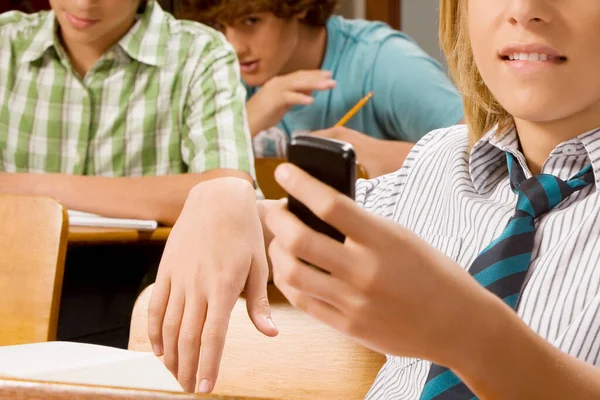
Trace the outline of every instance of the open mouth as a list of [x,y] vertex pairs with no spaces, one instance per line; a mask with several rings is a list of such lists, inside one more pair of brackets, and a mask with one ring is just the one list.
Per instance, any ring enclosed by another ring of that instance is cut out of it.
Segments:
[[544,53],[534,53],[517,52],[504,55],[500,56],[502,60],[507,61],[517,61],[540,62],[563,63],[567,61],[567,57],[563,56],[555,56],[550,54]]
[[505,45],[499,52],[498,55],[503,61],[511,62],[515,62],[515,64],[536,63],[561,64],[567,62],[567,57],[558,50],[550,46],[543,43],[514,43]]
[[250,73],[254,72],[258,69],[259,63],[259,61],[252,61],[248,62],[241,62],[240,65],[241,71],[245,73]]

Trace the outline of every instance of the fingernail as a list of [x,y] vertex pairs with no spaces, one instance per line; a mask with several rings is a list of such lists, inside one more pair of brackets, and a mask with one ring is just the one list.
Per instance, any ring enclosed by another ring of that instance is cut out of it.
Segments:
[[267,317],[266,319],[268,323],[272,328],[277,329],[277,328],[274,322],[271,317]]
[[336,85],[336,81],[334,80],[329,79],[327,80],[323,80],[318,86],[323,89],[331,87]]
[[290,176],[290,171],[289,166],[285,165],[281,165],[276,169],[275,173],[277,180],[282,181],[283,181],[287,180]]
[[209,393],[210,391],[210,384],[208,380],[205,379],[201,381],[201,382],[198,389],[199,393]]
[[162,354],[162,348],[158,345],[154,345],[153,347],[153,351],[156,356],[161,356]]

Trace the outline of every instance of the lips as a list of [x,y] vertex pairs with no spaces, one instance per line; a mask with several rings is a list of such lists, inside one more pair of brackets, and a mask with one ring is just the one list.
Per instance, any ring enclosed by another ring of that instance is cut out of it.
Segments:
[[76,28],[79,29],[86,29],[98,23],[98,20],[80,17],[74,15],[67,12],[65,14],[70,23]]
[[240,67],[242,72],[246,73],[250,73],[254,72],[258,69],[259,61],[243,61],[245,62],[240,62]]

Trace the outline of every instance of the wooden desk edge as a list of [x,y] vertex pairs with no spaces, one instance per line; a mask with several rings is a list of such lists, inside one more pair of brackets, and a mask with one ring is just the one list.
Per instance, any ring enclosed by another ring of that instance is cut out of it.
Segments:
[[169,392],[140,389],[121,388],[75,384],[28,380],[14,378],[0,377],[0,399],[23,400],[37,400],[41,399],[48,400],[70,400],[74,399],[81,400],[114,400],[118,399],[129,400],[168,400],[172,399],[177,400],[259,400],[246,397],[227,397],[207,395],[191,394],[176,392]]
[[171,231],[171,227],[160,227],[153,231],[140,231],[132,229],[98,228],[84,227],[69,227],[68,243],[71,245],[90,244],[134,243],[158,242],[162,243],[166,242]]

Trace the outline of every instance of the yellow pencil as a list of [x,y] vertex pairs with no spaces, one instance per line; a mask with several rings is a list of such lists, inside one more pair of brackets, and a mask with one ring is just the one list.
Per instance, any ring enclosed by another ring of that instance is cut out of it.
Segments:
[[334,126],[339,127],[343,126],[358,113],[358,111],[364,107],[373,96],[374,94],[375,93],[371,92],[369,94],[362,99]]

